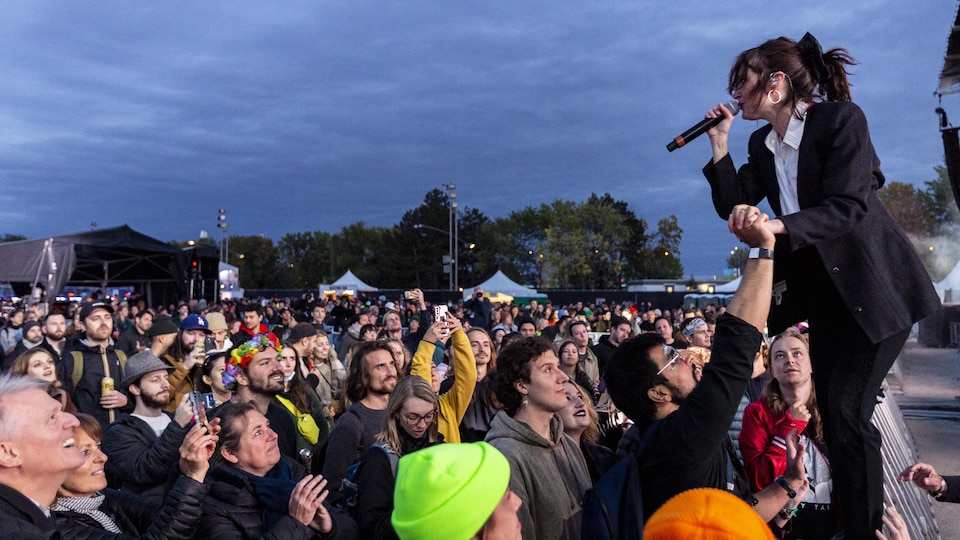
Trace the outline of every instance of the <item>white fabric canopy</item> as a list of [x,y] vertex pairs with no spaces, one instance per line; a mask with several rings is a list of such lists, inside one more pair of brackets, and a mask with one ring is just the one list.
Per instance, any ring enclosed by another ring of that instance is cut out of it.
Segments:
[[331,284],[326,285],[322,284],[318,287],[322,290],[333,290],[340,291],[349,290],[367,292],[380,290],[368,284],[359,279],[349,268],[342,276]]
[[484,293],[493,294],[500,293],[515,297],[529,297],[542,296],[535,289],[523,286],[510,279],[499,269],[493,276],[478,285],[473,286],[468,288],[464,288],[463,294],[463,298],[467,299],[471,297],[475,288],[480,287]]

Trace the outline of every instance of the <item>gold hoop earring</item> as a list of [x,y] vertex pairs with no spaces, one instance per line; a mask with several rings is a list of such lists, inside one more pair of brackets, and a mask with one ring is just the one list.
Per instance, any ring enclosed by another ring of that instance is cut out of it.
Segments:
[[[782,94],[777,89],[773,89],[768,92],[768,100],[770,103],[775,105],[780,103],[782,100]],[[775,92],[777,99],[775,100],[771,97]]]

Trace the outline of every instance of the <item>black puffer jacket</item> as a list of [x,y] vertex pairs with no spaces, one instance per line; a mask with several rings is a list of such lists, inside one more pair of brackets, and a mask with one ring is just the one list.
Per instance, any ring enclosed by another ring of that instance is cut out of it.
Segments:
[[[371,446],[365,453],[357,473],[358,497],[355,516],[364,539],[375,540],[384,540],[397,539],[398,537],[392,526],[391,517],[394,507],[394,495],[396,471],[392,468],[389,456],[384,450]],[[430,443],[426,437],[415,439],[409,436],[401,426],[396,426],[400,435],[403,455],[407,455],[423,448],[444,442],[441,434],[439,441]]]
[[155,508],[162,504],[165,486],[172,468],[179,460],[179,448],[188,431],[173,420],[158,438],[153,429],[145,421],[130,415],[123,415],[106,430],[102,439],[101,448],[108,457],[105,468],[110,485],[118,485],[123,489],[142,495]]
[[123,533],[119,534],[106,531],[98,522],[86,515],[71,511],[58,511],[54,513],[56,526],[64,539],[81,540],[118,539],[185,540],[191,538],[200,520],[203,504],[210,486],[181,475],[165,498],[163,506],[158,509],[143,498],[129,492],[110,489],[105,491],[106,498],[99,509],[111,516]]
[[[345,512],[333,509],[325,504],[333,519],[333,527],[329,534],[322,535],[288,515],[283,516],[269,531],[262,530],[262,508],[255,495],[252,485],[244,475],[228,465],[221,465],[213,468],[208,475],[206,483],[210,484],[210,491],[203,506],[203,516],[194,535],[194,539],[201,540],[214,538],[255,540],[259,539],[294,540],[325,539],[350,540],[357,537],[357,527],[352,518]],[[294,479],[298,481],[306,475],[306,469],[299,463],[284,457],[293,474]]]

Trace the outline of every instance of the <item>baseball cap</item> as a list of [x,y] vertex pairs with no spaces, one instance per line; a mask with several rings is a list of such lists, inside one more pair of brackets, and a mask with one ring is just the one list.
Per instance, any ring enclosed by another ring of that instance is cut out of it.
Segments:
[[179,330],[184,331],[201,330],[208,334],[212,333],[211,332],[208,321],[202,316],[195,314],[190,314],[180,321]]
[[94,302],[87,302],[82,305],[80,315],[81,320],[84,320],[91,315],[94,310],[99,309],[106,309],[110,314],[114,313],[114,309],[110,303],[99,301]]

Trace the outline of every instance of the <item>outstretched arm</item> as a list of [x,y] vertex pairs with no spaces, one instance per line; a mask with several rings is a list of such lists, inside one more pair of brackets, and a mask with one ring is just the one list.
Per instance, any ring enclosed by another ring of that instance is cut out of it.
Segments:
[[[748,259],[740,286],[730,304],[727,311],[763,332],[769,311],[772,291],[773,269],[773,259],[759,258],[757,259]],[[768,220],[768,216],[755,207],[746,205],[736,205],[728,218],[728,228],[737,238],[746,243],[752,248],[765,248],[772,254],[775,243],[774,234],[764,225]]]

